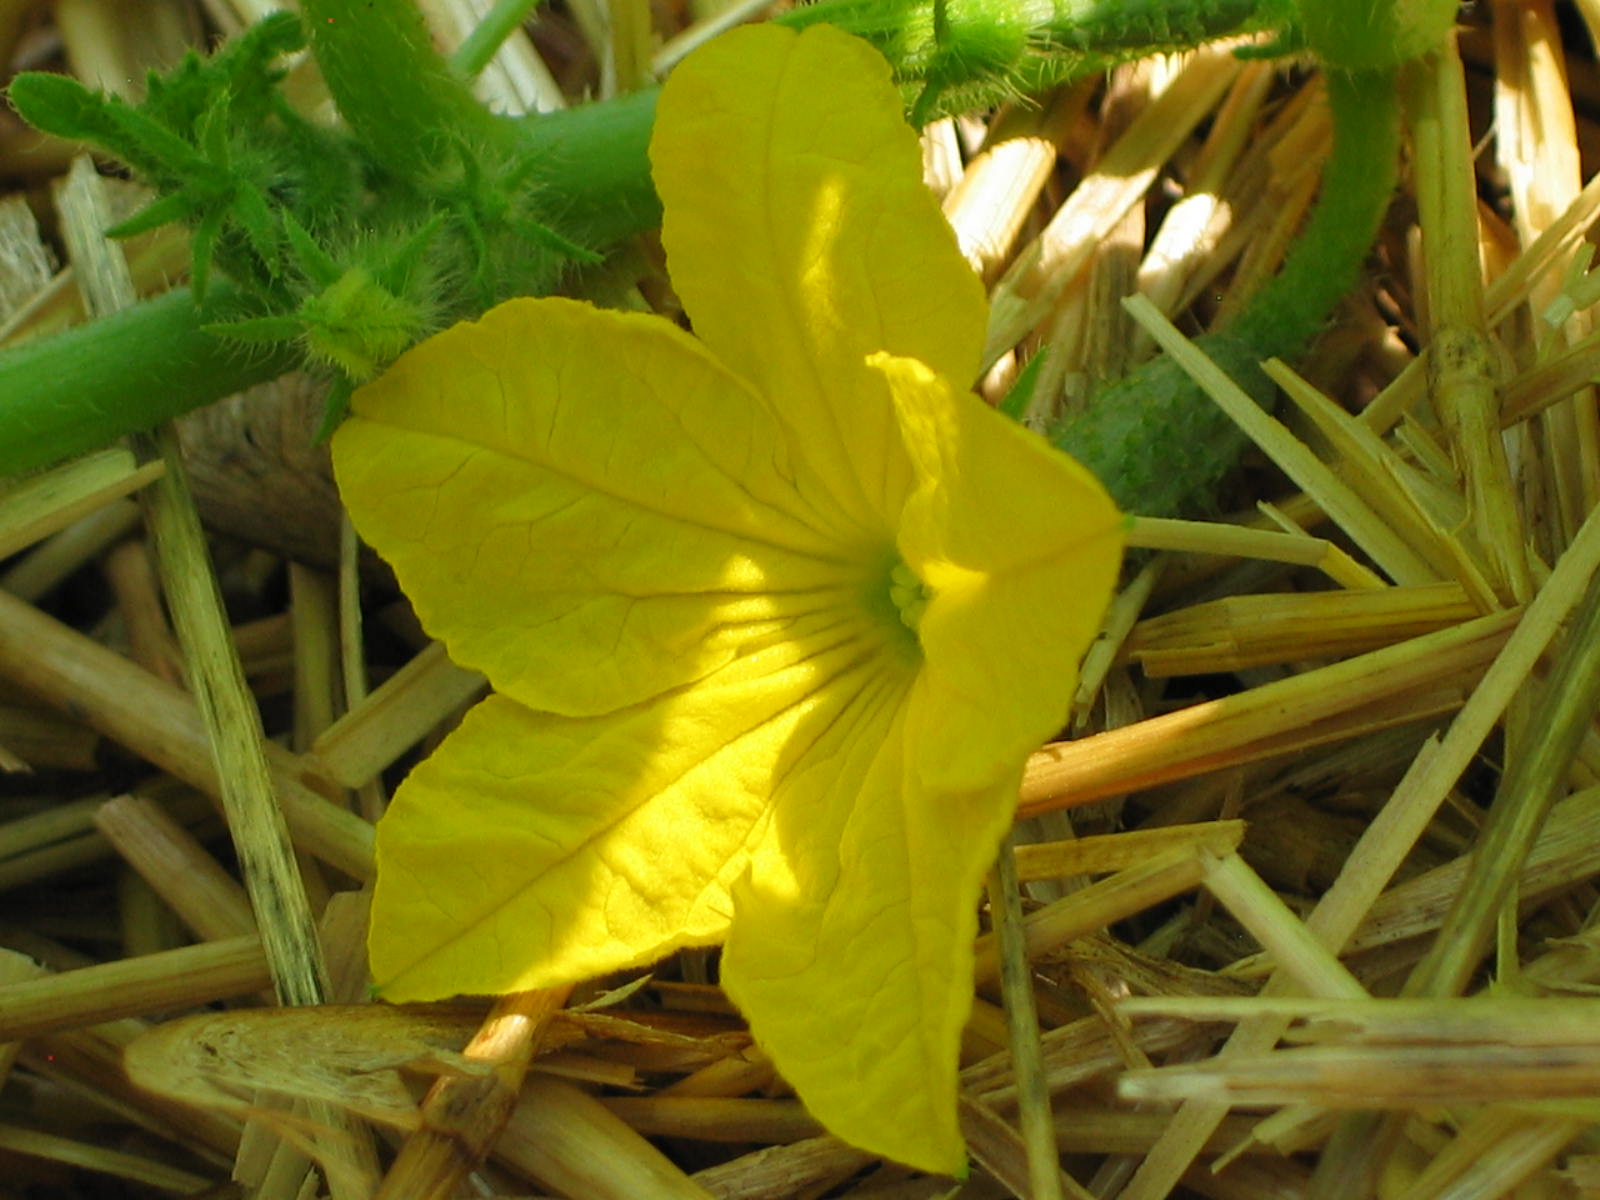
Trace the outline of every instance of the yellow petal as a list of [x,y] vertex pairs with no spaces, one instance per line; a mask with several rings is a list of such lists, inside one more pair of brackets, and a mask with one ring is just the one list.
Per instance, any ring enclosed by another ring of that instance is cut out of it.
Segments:
[[734,889],[735,917],[724,958],[723,981],[779,1070],[831,1132],[856,1145],[930,1171],[955,1173],[963,1160],[956,1111],[958,1038],[970,1006],[975,904],[980,883],[1013,812],[1023,761],[1064,719],[1075,685],[1078,662],[1099,626],[1119,566],[1122,520],[1097,482],[1072,460],[915,362],[877,354],[870,364],[891,396],[917,482],[905,509],[899,542],[902,558],[931,593],[917,625],[922,662],[910,690],[863,686],[834,692],[835,708],[821,709],[796,729],[769,826],[753,858],[750,879]]
[[573,716],[609,712],[702,677],[840,588],[860,589],[861,561],[882,559],[888,538],[868,548],[858,529],[841,534],[805,503],[793,480],[806,469],[792,461],[786,437],[763,402],[725,372],[700,345],[662,319],[604,311],[563,299],[516,300],[426,341],[354,397],[354,412],[332,441],[336,475],[359,533],[390,562],[428,631],[446,642],[455,661],[485,672],[499,690],[532,707]]
[[794,639],[741,659],[682,692],[601,718],[560,718],[534,712],[498,695],[485,700],[402,784],[377,830],[377,881],[368,946],[374,979],[386,998],[396,1001],[434,999],[459,993],[501,993],[569,982],[652,961],[675,948],[720,940],[731,916],[730,886],[746,870],[750,847],[765,822],[772,779],[797,726],[857,663],[872,659],[872,629],[825,609],[801,622]]
[[899,537],[901,557],[932,593],[917,630],[926,662],[909,718],[916,741],[925,748],[920,767],[950,787],[982,786],[996,762],[1016,762],[1061,728],[1075,688],[1079,662],[1098,631],[1118,575],[1126,523],[1098,481],[1078,463],[970,395],[956,392],[917,363],[880,356],[872,361],[889,381],[919,481],[906,507]]
[[902,517],[901,549],[925,558],[936,558],[972,571],[1067,568],[1066,559],[1083,547],[1109,537],[1111,550],[1120,549],[1125,521],[1094,474],[1034,433],[936,375],[923,364],[885,354],[872,356],[871,365],[886,381],[917,478],[915,492]]
[[750,879],[734,889],[736,916],[723,958],[722,984],[750,1022],[754,1036],[811,1111],[831,1132],[854,1145],[934,1173],[960,1174],[964,1152],[956,1116],[960,1032],[970,1011],[977,890],[1012,811],[1020,766],[997,764],[988,790],[968,794],[927,786],[917,762],[925,748],[908,736],[903,690],[868,685],[855,689],[841,708],[817,714],[795,732],[796,757],[775,797],[774,817],[754,857]]
[[728,366],[765,394],[823,460],[873,469],[900,454],[887,413],[862,402],[859,381],[866,355],[879,350],[915,358],[965,386],[978,370],[986,309],[981,286],[962,258],[937,206],[920,181],[920,156],[884,60],[864,42],[822,25],[797,33],[771,25],[735,29],[700,49],[676,70],[662,91],[651,149],[653,174],[665,208],[663,231],[670,273],[698,334]]

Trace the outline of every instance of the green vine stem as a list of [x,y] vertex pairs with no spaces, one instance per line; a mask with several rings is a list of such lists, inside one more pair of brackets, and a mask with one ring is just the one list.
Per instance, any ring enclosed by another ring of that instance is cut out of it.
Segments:
[[[297,368],[301,360],[292,347],[248,354],[202,330],[203,319],[186,287],[48,338],[26,342],[0,356],[0,476],[19,474],[95,449],[124,434],[150,429],[164,421]],[[235,295],[231,285],[218,281],[212,291],[226,301]]]
[[[1400,133],[1397,93],[1392,69],[1325,72],[1335,138],[1314,209],[1278,274],[1251,298],[1230,328],[1202,336],[1196,343],[1257,401],[1269,406],[1275,389],[1257,365],[1268,357],[1294,357],[1319,332],[1331,311],[1353,286],[1389,203],[1396,180]],[[1125,511],[1160,517],[1185,511],[1212,494],[1213,485],[1243,451],[1248,438],[1175,363],[1163,356],[1098,391],[1085,408],[1049,432],[1052,441],[1096,472]]]
[[491,113],[473,95],[465,77],[455,72],[433,48],[419,8],[409,3],[372,3],[368,0],[304,0],[300,7],[318,65],[344,121],[382,164],[401,179],[422,180],[450,167],[463,148],[482,155],[509,149],[516,136],[516,124]]
[[[550,235],[571,248],[610,246],[659,222],[646,155],[654,103],[653,90],[520,121],[490,115],[472,98],[467,81],[434,52],[411,5],[360,0],[306,0],[301,6],[320,66],[357,140],[398,185],[456,202],[472,222],[483,197],[451,173],[500,171],[534,212],[559,225]],[[889,58],[917,117],[989,103],[1145,55],[1247,30],[1277,29],[1281,47],[1297,43],[1292,0],[1138,0],[1112,5],[1086,0],[827,0],[786,15],[790,25],[827,20],[869,39]],[[219,282],[201,313],[182,289],[103,321],[0,354],[0,476],[36,469],[276,376],[300,363],[291,343],[248,349],[203,331],[231,296]],[[1377,221],[1350,215],[1387,197],[1388,141],[1346,136],[1341,125],[1329,178],[1349,159],[1363,199],[1322,215],[1341,188],[1331,185],[1284,272],[1304,282],[1273,287],[1297,303],[1273,307],[1266,293],[1211,350],[1229,369],[1248,375],[1263,354],[1290,352],[1310,336],[1354,277]],[[1178,410],[1210,410],[1204,401],[1159,384],[1164,368],[1159,362],[1105,393],[1107,412],[1133,396],[1146,416],[1125,413],[1078,425],[1061,439],[1108,476],[1120,498],[1135,494],[1159,473],[1150,468],[1159,448],[1138,447],[1135,426],[1153,430]],[[560,254],[551,254],[522,283],[522,291],[545,291],[559,277]],[[1214,458],[1226,459],[1225,431],[1210,438]],[[1208,468],[1191,473],[1209,486]],[[263,327],[283,321],[269,312]]]
[[[301,355],[291,346],[244,349],[205,330],[206,323],[244,303],[234,287],[219,279],[201,310],[187,287],[176,289],[117,314],[0,352],[0,479],[42,468],[277,377],[302,365]],[[525,146],[537,163],[529,186],[547,188],[563,212],[565,229],[588,244],[607,245],[659,224],[660,209],[644,165],[655,98],[653,91],[546,115],[523,123]]]
[[909,4],[878,0],[822,0],[787,13],[779,22],[799,27],[826,21],[872,42],[893,66],[915,123],[991,105],[1016,96],[1036,94],[1070,80],[1106,70],[1131,59],[1193,46],[1208,40],[1270,30],[1277,33],[1284,49],[1296,42],[1294,0],[1031,0],[920,0]]

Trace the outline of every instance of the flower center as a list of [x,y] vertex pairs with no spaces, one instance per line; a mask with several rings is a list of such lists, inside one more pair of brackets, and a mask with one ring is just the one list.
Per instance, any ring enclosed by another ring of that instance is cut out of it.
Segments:
[[902,623],[914,633],[918,630],[921,618],[932,595],[925,583],[903,562],[898,562],[891,568],[889,593]]

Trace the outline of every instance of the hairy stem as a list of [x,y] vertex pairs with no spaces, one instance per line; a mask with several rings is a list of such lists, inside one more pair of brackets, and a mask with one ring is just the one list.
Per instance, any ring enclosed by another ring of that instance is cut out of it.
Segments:
[[[202,330],[203,318],[186,287],[50,338],[25,343],[0,355],[0,396],[5,397],[0,429],[0,477],[17,474],[92,450],[126,433],[152,428],[160,422],[293,369],[300,357],[290,349],[252,356]],[[234,298],[231,284],[214,282],[207,305],[225,306]]]
[[[347,123],[397,179],[431,183],[465,148],[526,162],[525,185],[564,235],[586,246],[606,246],[658,225],[661,210],[649,177],[647,150],[655,99],[653,89],[520,122],[492,115],[473,98],[465,78],[435,53],[413,5],[402,0],[304,0],[301,6],[320,65]],[[919,116],[981,104],[1164,49],[1243,30],[1292,24],[1290,0],[829,0],[788,14],[785,21],[796,26],[826,19],[875,43],[889,58]],[[186,291],[181,290],[69,333],[0,354],[0,476],[36,469],[217,399],[301,364],[298,356],[282,349],[251,356],[200,329],[217,314],[196,312]]]
[[[1257,364],[1268,357],[1291,357],[1302,351],[1357,280],[1395,186],[1399,146],[1398,102],[1392,70],[1328,71],[1326,81],[1334,128],[1334,145],[1311,217],[1291,248],[1278,275],[1251,299],[1230,328],[1198,338],[1198,344],[1256,400],[1269,408],[1275,390]],[[1208,503],[1218,478],[1236,462],[1248,439],[1177,365],[1163,356],[1095,392],[1086,408],[1051,430],[1050,440],[1095,472],[1124,510],[1157,517],[1192,511]]]
[[777,20],[794,27],[828,22],[870,41],[890,61],[919,122],[1033,93],[1138,58],[1239,34],[1292,27],[1296,11],[1293,0],[824,0],[794,9]]
[[374,4],[369,0],[306,0],[300,5],[319,68],[345,121],[381,163],[402,179],[420,180],[432,177],[460,146],[484,147],[504,145],[510,139],[512,123],[489,112],[475,99],[465,78],[453,71],[434,49],[420,12],[414,4],[394,1]]
[[[127,433],[145,429],[301,366],[301,355],[289,348],[251,354],[201,328],[221,315],[237,316],[242,301],[227,281],[214,282],[204,312],[196,308],[188,288],[180,288],[115,315],[0,353],[0,477],[27,472],[93,449]],[[591,244],[606,245],[659,224],[660,207],[644,165],[656,94],[652,91],[521,122],[527,152],[538,159],[534,185],[546,187],[568,230]]]

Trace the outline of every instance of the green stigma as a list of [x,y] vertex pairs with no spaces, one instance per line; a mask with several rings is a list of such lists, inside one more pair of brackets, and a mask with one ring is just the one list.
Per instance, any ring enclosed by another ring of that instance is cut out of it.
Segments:
[[926,585],[904,562],[897,562],[890,571],[890,597],[898,612],[901,622],[915,633],[932,594]]

